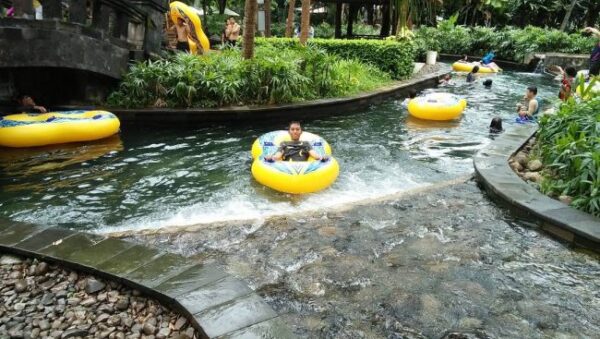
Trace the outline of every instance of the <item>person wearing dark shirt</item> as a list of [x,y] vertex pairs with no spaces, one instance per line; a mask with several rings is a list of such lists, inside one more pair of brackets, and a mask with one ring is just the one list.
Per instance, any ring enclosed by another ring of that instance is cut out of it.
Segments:
[[30,95],[17,95],[16,100],[18,106],[13,109],[14,113],[48,113],[45,107],[37,105],[34,100]]
[[474,66],[471,72],[469,73],[468,74],[466,78],[466,82],[469,83],[476,81],[476,75],[475,75],[479,70],[479,66]]
[[594,35],[598,40],[590,56],[590,61],[589,76],[598,76],[600,73],[600,30],[592,27],[585,27],[584,32]]
[[302,128],[300,123],[296,121],[292,121],[288,127],[288,131],[292,140],[290,141],[283,141],[274,155],[265,157],[265,160],[270,161],[277,161],[281,160],[286,161],[307,161],[311,157],[317,160],[325,161],[329,158],[325,155],[321,157],[312,147],[308,142],[299,140],[302,133]]

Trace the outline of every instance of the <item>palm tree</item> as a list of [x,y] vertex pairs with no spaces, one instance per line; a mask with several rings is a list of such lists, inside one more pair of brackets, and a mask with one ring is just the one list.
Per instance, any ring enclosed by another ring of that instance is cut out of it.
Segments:
[[266,37],[271,37],[271,0],[264,0],[265,20],[265,32],[264,32]]
[[249,59],[253,58],[254,48],[255,27],[256,23],[256,18],[258,9],[257,0],[245,0],[244,21],[243,44],[243,56],[245,59]]
[[310,0],[302,0],[301,24],[300,43],[303,45],[305,45],[308,38],[310,27]]
[[295,14],[295,0],[289,0],[288,3],[288,13],[286,23],[286,27],[285,36],[289,38],[290,37],[292,37],[293,31],[293,26]]

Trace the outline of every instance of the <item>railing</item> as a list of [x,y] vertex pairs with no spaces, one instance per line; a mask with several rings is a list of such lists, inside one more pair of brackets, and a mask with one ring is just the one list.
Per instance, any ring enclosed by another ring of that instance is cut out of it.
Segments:
[[[162,15],[166,8],[166,0],[53,0],[43,0],[43,20],[56,20],[81,25],[104,32],[105,36],[122,40],[131,44],[133,50],[143,50],[149,53],[157,52],[160,47],[160,41],[155,41],[159,35],[154,31],[162,29],[161,25],[157,25],[152,19]],[[34,0],[1,0],[1,4],[6,8],[13,7],[14,17],[35,19]]]

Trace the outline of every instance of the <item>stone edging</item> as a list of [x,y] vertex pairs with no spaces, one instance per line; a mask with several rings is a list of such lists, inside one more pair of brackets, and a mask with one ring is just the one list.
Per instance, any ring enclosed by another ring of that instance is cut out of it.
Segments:
[[116,114],[122,122],[149,123],[212,123],[221,122],[288,121],[292,119],[309,119],[327,116],[346,114],[395,96],[406,95],[410,89],[422,89],[436,86],[439,78],[448,73],[450,68],[404,81],[397,82],[370,92],[362,93],[350,97],[322,99],[289,104],[256,106],[236,106],[216,108],[190,109],[169,109],[165,108],[159,109],[150,108],[144,109],[103,108]]
[[476,178],[493,197],[506,203],[513,209],[535,219],[543,230],[547,231],[558,237],[576,245],[589,248],[600,252],[600,219],[566,205],[543,194],[517,176],[508,164],[509,158],[518,152],[523,146],[537,131],[537,125],[530,124],[516,126],[498,136],[490,145],[483,149],[473,158]]
[[55,263],[107,279],[117,281],[156,299],[164,305],[187,318],[194,327],[205,338],[245,338],[249,337],[270,338],[291,338],[295,337],[275,311],[259,296],[243,282],[230,276],[214,265],[206,265],[193,259],[173,254],[154,248],[104,236],[55,228],[46,228],[30,224],[0,220],[0,250],[15,254]]

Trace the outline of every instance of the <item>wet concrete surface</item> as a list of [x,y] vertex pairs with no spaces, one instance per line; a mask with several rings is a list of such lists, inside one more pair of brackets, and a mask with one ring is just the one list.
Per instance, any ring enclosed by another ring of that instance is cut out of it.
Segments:
[[169,251],[195,256],[224,266],[228,272],[245,280],[281,315],[281,319],[300,337],[352,338],[597,338],[600,331],[600,256],[576,249],[537,230],[535,224],[515,218],[489,200],[473,181],[371,205],[358,206],[348,211],[275,219],[262,223],[213,227],[191,233],[135,236],[134,241],[155,244]]

